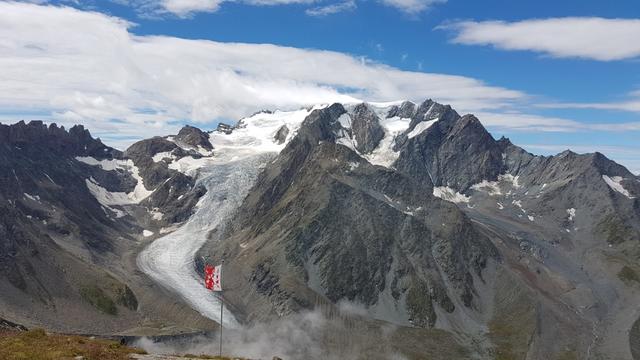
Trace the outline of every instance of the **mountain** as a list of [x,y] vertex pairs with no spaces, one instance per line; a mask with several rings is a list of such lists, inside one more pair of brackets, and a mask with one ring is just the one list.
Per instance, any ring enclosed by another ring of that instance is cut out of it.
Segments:
[[[12,322],[95,332],[75,319],[82,315],[108,324],[101,332],[138,334],[187,331],[214,327],[206,318],[218,320],[220,304],[201,284],[203,262],[224,263],[225,326],[238,329],[291,327],[304,334],[303,324],[282,322],[320,310],[327,330],[310,337],[328,354],[367,343],[370,358],[390,358],[389,351],[408,358],[593,359],[640,359],[638,299],[640,288],[640,178],[601,154],[576,154],[569,151],[553,156],[535,156],[503,138],[495,140],[474,115],[460,115],[453,108],[428,100],[418,105],[410,102],[319,105],[294,111],[263,111],[208,133],[187,125],[176,135],[141,140],[122,153],[102,144],[81,127],[66,130],[36,122],[0,126],[1,212],[3,240],[0,255],[2,292],[0,316]],[[384,333],[393,342],[370,342]],[[16,310],[26,302],[30,312]],[[299,358],[301,353],[275,354]],[[61,318],[63,311],[75,317]]]
[[196,202],[198,192],[189,190],[182,203],[164,204],[164,188],[159,187],[157,195],[146,189],[145,184],[166,183],[191,185],[193,180],[186,180],[176,174],[137,168],[136,163],[142,165],[142,160],[126,158],[123,153],[105,145],[80,125],[66,130],[53,124],[47,126],[38,121],[0,126],[0,299],[0,318],[7,318],[28,326],[46,326],[57,331],[92,333],[115,333],[145,327],[147,323],[168,322],[184,327],[191,321],[199,327],[208,324],[186,306],[177,306],[173,314],[158,310],[172,302],[147,279],[136,273],[135,256],[143,245],[143,226],[150,222],[166,223],[166,219],[157,219],[160,210],[180,219],[180,209]]

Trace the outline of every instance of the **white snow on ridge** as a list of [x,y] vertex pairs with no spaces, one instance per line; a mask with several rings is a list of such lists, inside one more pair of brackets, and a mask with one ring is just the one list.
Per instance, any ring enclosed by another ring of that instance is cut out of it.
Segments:
[[[395,143],[395,138],[399,135],[407,130],[412,119],[396,117],[388,118],[384,116],[380,116],[380,125],[385,129],[385,135],[376,149],[369,154],[365,154],[364,158],[372,164],[386,167],[390,167],[397,159],[400,153],[393,150]],[[381,114],[384,109],[377,109]]]
[[436,118],[437,119],[426,121],[424,121],[417,124],[412,131],[408,134],[408,138],[413,138],[417,136],[428,129],[435,123],[439,120]]
[[438,187],[433,187],[433,195],[447,201],[455,203],[468,203],[471,198],[462,194],[451,188],[446,186],[442,186]]
[[[234,129],[231,134],[227,134],[214,131],[209,135],[209,141],[213,146],[216,153],[232,151],[238,155],[247,156],[254,154],[269,152],[280,152],[295,135],[306,117],[314,110],[326,107],[326,105],[320,105],[307,109],[303,109],[292,111],[276,111],[272,113],[263,112],[257,113],[241,120],[242,126]],[[283,144],[279,144],[274,141],[274,137],[276,133],[283,125],[287,126],[289,132],[286,139]]]
[[[130,159],[126,160],[110,159],[112,160],[98,160],[92,157],[75,157],[76,160],[92,166],[99,166],[106,171],[110,171],[120,169],[128,171],[137,182],[136,186],[131,193],[126,194],[129,199],[126,203],[112,204],[110,205],[118,205],[138,203],[145,199],[153,193],[153,191],[147,190],[145,186],[142,178],[139,174],[139,169]],[[98,184],[92,179],[92,182],[96,185]],[[86,184],[89,184],[88,180]]]
[[181,158],[176,161],[171,162],[168,166],[169,170],[170,169],[176,170],[185,174],[189,176],[193,177],[199,169],[214,161],[214,158],[210,157],[204,157],[196,159],[191,156],[187,156]]
[[153,236],[154,234],[154,232],[145,229],[144,231],[143,229],[143,236],[146,237]]
[[27,193],[23,193],[25,197],[33,201],[40,202],[40,197],[37,195],[31,195]]
[[576,209],[574,208],[570,208],[566,210],[567,214],[569,215],[568,220],[572,222],[576,215]]
[[624,188],[621,183],[623,179],[622,177],[618,176],[610,177],[606,175],[602,175],[603,180],[604,180],[611,189],[624,195],[630,199],[631,199],[635,198],[625,189]]
[[165,152],[160,152],[155,154],[152,158],[153,161],[155,162],[159,162],[166,158],[168,158],[172,160],[175,160],[176,156],[172,154],[172,151],[169,151]]

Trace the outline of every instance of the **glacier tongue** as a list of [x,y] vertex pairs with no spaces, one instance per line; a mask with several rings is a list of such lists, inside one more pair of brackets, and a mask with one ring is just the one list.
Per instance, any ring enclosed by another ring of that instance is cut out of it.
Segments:
[[[318,107],[287,112],[259,113],[242,120],[242,126],[235,128],[230,134],[215,132],[210,134],[210,141],[214,148],[214,155],[197,160],[188,157],[184,164],[174,162],[181,170],[197,176],[196,187],[202,184],[208,191],[199,201],[194,213],[186,223],[173,232],[156,239],[139,254],[137,260],[138,267],[155,281],[178,294],[194,309],[206,317],[219,322],[221,304],[215,294],[205,288],[203,280],[194,267],[195,255],[207,240],[207,234],[218,226],[222,226],[239,206],[256,180],[259,173],[267,162],[273,159],[292,137],[291,133],[283,144],[275,143],[274,136],[278,128],[285,124],[295,132],[310,112]],[[238,323],[231,312],[225,308],[224,327],[237,327]]]
[[[272,159],[275,153],[256,154],[230,161],[224,156],[200,169],[198,184],[206,187],[207,191],[195,212],[184,225],[177,230],[154,241],[139,254],[137,262],[139,268],[157,282],[179,294],[189,305],[204,316],[219,322],[220,310],[220,303],[215,294],[205,288],[201,277],[194,268],[194,256],[207,240],[207,234],[226,220],[240,204],[253,184],[263,164]],[[225,327],[237,327],[238,323],[230,312],[225,309]]]

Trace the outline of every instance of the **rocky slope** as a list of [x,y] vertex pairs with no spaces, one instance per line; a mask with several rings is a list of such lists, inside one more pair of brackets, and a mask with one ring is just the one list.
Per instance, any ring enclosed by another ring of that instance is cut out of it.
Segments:
[[582,155],[567,152],[551,157],[533,156],[504,139],[495,140],[473,115],[460,116],[452,109],[429,100],[419,105],[406,102],[393,106],[335,104],[311,113],[276,159],[268,164],[223,233],[214,232],[201,254],[214,254],[215,260],[225,260],[229,290],[225,295],[245,321],[264,321],[314,307],[321,303],[337,304],[348,301],[364,308],[369,317],[407,326],[450,330],[479,357],[526,358],[630,358],[629,337],[613,335],[631,328],[637,316],[634,301],[638,299],[637,284],[632,280],[637,274],[639,224],[638,178],[599,153]]
[[[54,124],[47,126],[40,122],[34,121],[27,124],[23,122],[8,126],[0,124],[0,240],[0,316],[30,326],[42,326],[61,331],[97,333],[121,332],[162,322],[182,323],[180,315],[202,324],[208,323],[188,308],[179,306],[174,310],[179,316],[162,314],[155,308],[169,302],[149,280],[136,273],[135,256],[144,239],[143,232],[147,226],[165,226],[186,218],[202,192],[191,189],[194,180],[175,170],[159,170],[133,149],[127,156],[95,139],[80,125],[67,130]],[[165,218],[159,217],[161,211],[169,215]],[[87,317],[99,322],[86,322]],[[169,191],[175,198],[167,196]]]

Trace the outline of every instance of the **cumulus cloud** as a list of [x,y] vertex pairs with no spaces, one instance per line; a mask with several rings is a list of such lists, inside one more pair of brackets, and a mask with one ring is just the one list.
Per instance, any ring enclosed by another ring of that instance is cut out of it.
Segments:
[[342,2],[308,9],[304,12],[310,16],[321,17],[334,14],[343,12],[352,11],[357,8],[356,2],[352,0]]
[[526,97],[522,92],[488,85],[476,79],[461,76],[405,71],[343,53],[295,48],[264,44],[227,43],[160,36],[137,36],[129,32],[133,24],[117,17],[66,7],[0,2],[0,105],[5,119],[12,114],[39,114],[38,118],[65,124],[82,123],[101,136],[124,136],[128,139],[166,133],[178,127],[181,121],[207,123],[221,119],[236,119],[263,108],[290,109],[317,103],[405,99],[422,100],[428,96],[453,105],[464,112],[500,108]]
[[158,4],[166,10],[179,16],[185,16],[194,12],[212,12],[217,10],[222,0],[163,0]]
[[438,29],[447,29],[455,32],[452,42],[457,44],[474,45],[490,45],[503,50],[527,50],[542,53],[553,57],[564,58],[579,58],[603,61],[611,61],[636,58],[640,56],[640,42],[637,37],[640,32],[640,19],[612,19],[593,17],[566,17],[564,18],[534,19],[514,22],[498,21],[462,21],[439,26]]

